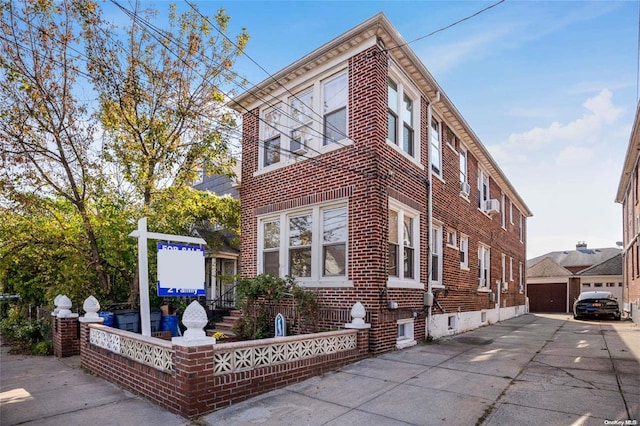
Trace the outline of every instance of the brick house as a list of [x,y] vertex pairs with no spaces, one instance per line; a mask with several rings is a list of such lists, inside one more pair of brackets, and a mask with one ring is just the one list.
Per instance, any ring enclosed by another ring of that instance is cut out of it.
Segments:
[[623,257],[624,295],[623,299],[625,310],[630,312],[633,319],[636,323],[640,323],[640,242],[638,238],[640,231],[640,169],[638,161],[640,157],[640,102],[637,109],[620,180],[615,201],[622,204],[623,232]]
[[[452,334],[524,313],[525,299],[526,219],[531,216],[529,209],[443,90],[385,16],[380,13],[317,49],[236,98],[230,105],[243,115],[240,274],[248,277],[263,273],[294,276],[299,284],[320,292],[324,315],[321,321],[324,327],[341,326],[354,302],[361,302],[366,309],[371,326],[371,349],[374,353],[412,345],[418,340]],[[435,295],[433,303],[428,303],[427,293]]]

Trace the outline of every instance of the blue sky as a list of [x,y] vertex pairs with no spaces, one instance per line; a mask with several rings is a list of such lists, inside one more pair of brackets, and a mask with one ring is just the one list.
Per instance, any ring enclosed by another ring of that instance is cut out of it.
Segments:
[[[508,0],[481,14],[433,36],[414,42],[411,46],[483,142],[535,215],[528,221],[528,259],[553,250],[573,249],[577,241],[586,241],[589,247],[612,247],[622,239],[621,206],[614,201],[637,103],[639,1],[522,1]],[[231,17],[231,35],[246,27],[251,37],[245,52],[270,73],[274,73],[380,11],[384,13],[408,42],[472,14],[496,2],[476,1],[302,1],[290,2],[268,1],[199,1],[200,11],[212,14],[222,6]],[[236,71],[255,84],[269,76],[247,59],[237,62]],[[169,3],[157,2],[155,6],[163,11]],[[180,9],[189,7],[178,2]]]

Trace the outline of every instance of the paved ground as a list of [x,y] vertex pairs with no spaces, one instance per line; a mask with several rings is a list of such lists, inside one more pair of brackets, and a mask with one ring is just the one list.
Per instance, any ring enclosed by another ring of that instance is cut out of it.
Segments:
[[[575,321],[567,315],[526,315],[457,336],[364,360],[328,374],[260,396],[189,422],[81,370],[78,357],[60,360],[50,357],[23,357],[8,355],[3,347],[0,367],[0,425],[154,425],[408,425],[585,425],[624,424],[624,420],[640,420],[640,329],[630,322]],[[606,423],[617,419],[622,423]]]

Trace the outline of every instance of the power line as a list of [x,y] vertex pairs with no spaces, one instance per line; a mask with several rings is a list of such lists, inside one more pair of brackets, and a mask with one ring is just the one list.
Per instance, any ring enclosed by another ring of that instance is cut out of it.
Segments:
[[452,23],[446,26],[440,28],[431,32],[425,35],[412,40],[403,44],[398,45],[387,48],[382,51],[387,52],[393,50],[403,47],[418,41],[432,36],[440,32],[444,31],[472,18],[481,14],[482,13],[491,9],[507,0],[499,0],[499,1],[476,12],[470,15]]

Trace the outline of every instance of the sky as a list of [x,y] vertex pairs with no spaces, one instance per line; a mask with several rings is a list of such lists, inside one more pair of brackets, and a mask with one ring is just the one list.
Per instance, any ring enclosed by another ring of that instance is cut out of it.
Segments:
[[[528,1],[506,0],[485,12],[410,45],[486,147],[534,215],[527,222],[527,259],[556,250],[573,250],[578,241],[585,241],[590,248],[614,247],[622,238],[622,206],[614,202],[638,101],[638,60],[640,1]],[[251,38],[245,51],[247,56],[236,63],[236,71],[254,85],[269,77],[260,67],[272,74],[381,11],[386,15],[406,41],[417,39],[475,13],[498,1],[232,1],[193,1],[203,13],[211,14],[223,7],[230,16],[230,34],[236,34],[245,26]],[[149,3],[162,10],[169,5],[165,2]],[[189,6],[178,1],[178,10],[186,10]]]

